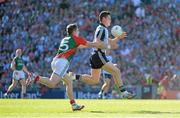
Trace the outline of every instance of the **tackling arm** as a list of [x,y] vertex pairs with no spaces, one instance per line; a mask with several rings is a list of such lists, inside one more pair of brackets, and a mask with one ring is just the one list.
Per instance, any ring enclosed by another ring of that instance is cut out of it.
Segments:
[[103,42],[101,41],[91,42],[87,41],[86,45],[81,45],[77,48],[93,48],[91,47],[103,49],[106,48]]

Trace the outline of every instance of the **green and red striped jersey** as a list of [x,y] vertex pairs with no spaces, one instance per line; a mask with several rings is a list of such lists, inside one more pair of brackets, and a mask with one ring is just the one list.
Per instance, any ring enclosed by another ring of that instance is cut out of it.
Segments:
[[87,41],[83,38],[78,36],[72,35],[74,36],[70,36],[66,37],[63,39],[62,40],[59,47],[58,52],[56,56],[58,58],[65,58],[70,62],[74,56],[76,52],[78,46],[81,45],[86,45]]

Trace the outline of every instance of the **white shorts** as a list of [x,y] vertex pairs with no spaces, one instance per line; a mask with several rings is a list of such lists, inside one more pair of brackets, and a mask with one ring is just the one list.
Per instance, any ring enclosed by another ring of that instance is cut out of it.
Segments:
[[66,74],[69,67],[69,61],[67,59],[63,58],[55,58],[57,57],[53,58],[53,61],[51,63],[51,67],[53,71],[53,73],[54,73],[61,77],[61,78]]
[[15,70],[13,73],[13,79],[18,80],[25,79],[25,73],[21,70],[22,71]]

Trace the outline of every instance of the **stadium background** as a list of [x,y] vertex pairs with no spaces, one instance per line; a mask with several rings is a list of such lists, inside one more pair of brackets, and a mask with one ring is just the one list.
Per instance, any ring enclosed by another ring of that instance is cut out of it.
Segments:
[[[67,24],[75,22],[80,26],[80,34],[88,40],[93,41],[93,34],[95,29],[98,24],[98,15],[101,10],[110,10],[112,15],[112,26],[118,24],[122,26],[124,30],[128,32],[128,37],[123,41],[119,43],[120,47],[119,49],[114,51],[112,55],[114,57],[114,61],[119,65],[122,72],[122,78],[125,84],[130,89],[138,93],[137,98],[157,98],[157,86],[162,77],[163,71],[168,71],[172,74],[180,75],[180,0],[86,0],[88,1],[80,0],[45,0],[41,1],[35,0],[0,0],[0,53],[0,98],[10,84],[12,75],[12,72],[9,67],[14,54],[15,49],[19,48],[23,48],[23,58],[29,70],[33,72],[37,72],[44,76],[50,76],[51,72],[50,62],[56,53],[60,41],[65,35],[65,28]],[[28,93],[33,93],[30,97],[43,97],[64,98],[64,88],[61,83],[57,88],[52,90],[42,85],[35,85],[28,87]],[[70,70],[79,73],[90,73],[88,58],[92,49],[84,49],[78,51],[75,58],[72,63]],[[96,86],[90,86],[80,82],[74,82],[74,88],[76,96],[80,96],[86,98],[94,96],[95,97],[100,88],[101,83]],[[179,78],[169,83],[168,90],[179,93],[180,87],[180,80]],[[20,86],[13,92],[15,93],[11,96],[15,98],[19,96]]]

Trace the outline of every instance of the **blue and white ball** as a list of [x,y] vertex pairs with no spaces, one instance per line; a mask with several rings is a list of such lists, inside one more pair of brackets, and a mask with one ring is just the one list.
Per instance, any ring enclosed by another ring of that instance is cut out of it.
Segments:
[[120,36],[123,32],[122,28],[120,27],[122,26],[116,25],[114,26],[113,26],[111,30],[111,34],[115,37],[116,37]]

